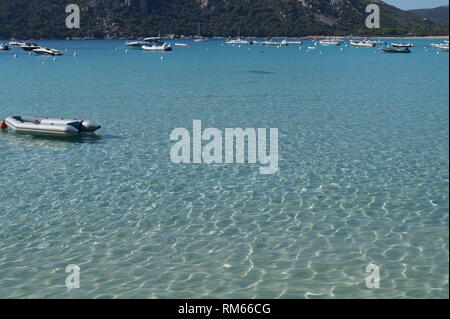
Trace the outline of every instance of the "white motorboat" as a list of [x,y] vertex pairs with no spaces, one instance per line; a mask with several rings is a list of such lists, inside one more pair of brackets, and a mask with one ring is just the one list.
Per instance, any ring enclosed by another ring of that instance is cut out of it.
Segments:
[[239,38],[235,39],[231,39],[227,41],[226,40],[226,44],[233,45],[248,45],[252,44],[252,42]]
[[162,43],[162,38],[160,37],[148,37],[143,39],[144,42],[155,43]]
[[150,44],[149,42],[139,41],[129,41],[131,42],[127,42],[126,41],[125,46],[127,46],[131,48],[140,48],[144,45],[146,45]]
[[8,45],[4,45],[2,42],[0,45],[0,51],[6,51],[10,50],[9,46]]
[[375,44],[364,40],[350,40],[350,44],[353,46],[360,47],[375,47]]
[[63,55],[63,52],[59,50],[51,48],[45,47],[40,47],[38,48],[33,50],[32,53],[33,51],[36,55],[53,56],[59,56]]
[[14,41],[10,41],[9,44],[11,46],[20,47],[20,46],[25,44],[24,42],[16,41],[12,40]]
[[310,46],[306,49],[311,50],[315,50],[318,48],[315,46]]
[[133,49],[142,49],[143,46],[162,45],[163,43],[160,37],[148,37],[141,40],[126,42],[125,45]]
[[440,44],[436,45],[436,48],[441,51],[449,51],[449,44]]
[[191,46],[187,43],[175,43],[175,46],[182,47],[189,47]]
[[410,48],[414,46],[412,43],[391,43],[391,46],[397,48]]
[[9,116],[3,121],[1,127],[10,130],[15,133],[50,136],[67,137],[75,136],[81,133],[94,132],[101,128],[101,126],[91,121],[82,121],[74,119],[54,118],[20,116]]
[[284,40],[280,42],[274,41],[272,40],[268,40],[270,41],[264,41],[256,42],[255,40],[254,44],[264,45],[269,46],[288,46],[289,42],[288,44],[287,40]]
[[386,43],[386,41],[380,40],[366,40],[366,42],[376,44],[374,45],[378,44],[382,44],[385,45]]
[[339,39],[327,39],[325,40],[320,40],[319,43],[322,46],[340,46],[343,41]]
[[286,40],[286,41],[288,44],[299,45],[303,44],[303,42],[299,40]]
[[41,47],[35,43],[27,42],[22,44],[21,43],[20,48],[21,48],[25,51],[32,51]]
[[450,41],[446,40],[441,43],[432,44],[430,45],[437,49],[441,51],[449,51],[449,42]]
[[166,43],[163,43],[162,45],[154,43],[150,45],[143,45],[142,48],[143,50],[148,51],[172,51],[171,45]]

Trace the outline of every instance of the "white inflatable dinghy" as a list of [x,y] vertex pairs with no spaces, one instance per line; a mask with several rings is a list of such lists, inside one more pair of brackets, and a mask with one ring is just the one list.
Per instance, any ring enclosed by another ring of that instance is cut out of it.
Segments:
[[6,127],[16,133],[50,136],[75,136],[81,133],[88,132],[94,132],[101,128],[101,126],[92,121],[71,119],[38,117],[18,116],[11,116],[6,118],[2,124],[6,124]]

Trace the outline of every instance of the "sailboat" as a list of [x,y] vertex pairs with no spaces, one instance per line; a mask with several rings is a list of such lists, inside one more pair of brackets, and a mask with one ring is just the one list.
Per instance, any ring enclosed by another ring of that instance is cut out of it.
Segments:
[[196,42],[203,42],[208,41],[208,39],[204,37],[203,38],[200,34],[200,23],[199,21],[198,26],[197,35],[193,41]]

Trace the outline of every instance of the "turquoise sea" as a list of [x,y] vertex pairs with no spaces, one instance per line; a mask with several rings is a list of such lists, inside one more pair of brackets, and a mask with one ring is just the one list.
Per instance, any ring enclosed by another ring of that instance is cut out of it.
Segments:
[[[59,58],[30,56],[19,49],[0,53],[0,119],[14,114],[89,119],[104,126],[96,135],[70,140],[0,134],[0,298],[449,298],[449,252],[449,128],[449,53],[438,53],[428,45],[436,40],[414,40],[413,54],[385,54],[377,48],[323,47],[308,52],[309,43],[285,47],[225,46],[218,40],[192,44],[190,48],[175,47],[171,53],[124,50],[122,41],[43,41],[39,44],[69,51]],[[259,175],[259,164],[173,164],[170,160],[170,132],[177,127],[191,128],[194,120],[201,120],[204,128],[279,128],[279,173],[271,175]],[[80,289],[66,288],[66,266],[72,264],[80,266]],[[367,264],[376,264],[380,270],[380,288],[366,288]]]

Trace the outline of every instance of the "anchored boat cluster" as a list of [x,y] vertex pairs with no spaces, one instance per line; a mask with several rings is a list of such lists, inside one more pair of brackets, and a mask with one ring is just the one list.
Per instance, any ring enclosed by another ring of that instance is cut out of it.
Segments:
[[57,56],[63,55],[62,51],[56,49],[38,45],[38,44],[31,42],[24,42],[12,41],[7,45],[1,44],[0,46],[0,50],[10,50],[11,47],[17,47],[22,49],[31,53],[35,53],[36,55]]

